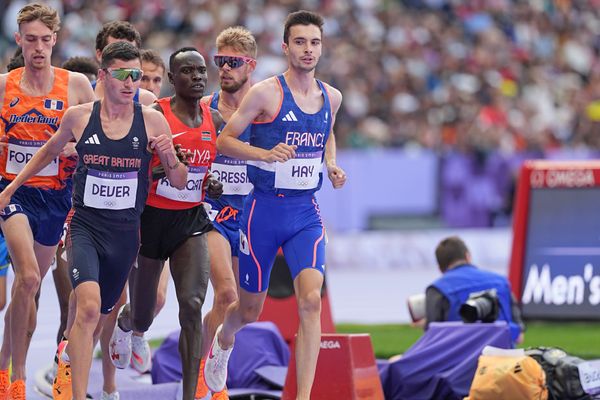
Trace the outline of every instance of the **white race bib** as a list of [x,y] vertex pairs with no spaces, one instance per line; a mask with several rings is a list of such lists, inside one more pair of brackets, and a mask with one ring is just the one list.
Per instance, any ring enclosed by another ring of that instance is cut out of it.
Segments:
[[138,179],[137,171],[121,173],[99,171],[89,168],[86,180],[84,198],[84,205],[90,207],[101,209],[119,210],[135,208],[136,202]]
[[[33,156],[47,141],[40,141],[24,140],[13,138],[9,138],[8,154],[6,168],[6,172],[12,174],[19,174],[26,164]],[[37,174],[37,176],[58,176],[58,171],[59,159],[57,157]]]
[[250,182],[247,174],[246,161],[221,157],[217,157],[212,164],[211,171],[215,176],[223,185],[223,195],[248,195],[253,188],[253,186]]
[[195,166],[188,166],[188,180],[184,190],[179,190],[170,184],[169,180],[166,177],[159,180],[156,193],[159,195],[169,199],[177,201],[197,203],[202,201],[202,194],[203,180],[206,174],[208,168],[205,166],[201,167]]
[[322,151],[317,152],[304,152],[296,153],[296,157],[283,163],[275,162],[275,188],[280,189],[306,190],[316,188],[319,183],[319,174],[322,170],[322,165],[321,161],[322,155]]

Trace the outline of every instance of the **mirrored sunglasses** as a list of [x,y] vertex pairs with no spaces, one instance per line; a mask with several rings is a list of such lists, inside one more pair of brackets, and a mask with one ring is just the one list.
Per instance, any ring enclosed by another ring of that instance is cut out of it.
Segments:
[[214,61],[217,67],[222,68],[226,63],[233,69],[240,67],[245,63],[249,63],[255,60],[254,59],[246,57],[235,56],[225,55],[214,55]]
[[124,82],[130,75],[133,82],[139,81],[143,75],[143,71],[141,69],[125,68],[108,68],[104,70],[112,77]]

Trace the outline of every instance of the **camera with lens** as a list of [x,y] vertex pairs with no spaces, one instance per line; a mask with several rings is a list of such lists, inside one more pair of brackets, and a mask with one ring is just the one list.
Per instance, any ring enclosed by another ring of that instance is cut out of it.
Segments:
[[500,315],[500,304],[496,289],[491,289],[480,292],[471,293],[468,300],[460,306],[459,314],[465,323],[472,323],[480,320],[483,322],[494,322]]

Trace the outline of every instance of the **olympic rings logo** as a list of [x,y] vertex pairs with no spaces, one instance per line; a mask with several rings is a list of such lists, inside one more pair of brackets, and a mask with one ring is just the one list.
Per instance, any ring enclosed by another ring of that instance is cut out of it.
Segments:
[[299,181],[297,182],[298,186],[303,187],[307,187],[309,183],[307,182],[309,181]]
[[232,187],[229,189],[233,192],[240,192],[241,190],[241,188],[239,187]]
[[116,202],[112,201],[104,201],[104,205],[108,207],[112,207],[111,208],[116,206]]
[[180,200],[187,200],[189,196],[187,195],[189,194],[181,193],[177,195]]

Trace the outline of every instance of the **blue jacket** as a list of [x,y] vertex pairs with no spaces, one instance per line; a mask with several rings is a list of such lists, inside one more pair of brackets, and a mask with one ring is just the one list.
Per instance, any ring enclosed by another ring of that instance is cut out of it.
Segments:
[[499,321],[507,321],[510,329],[512,342],[515,342],[520,334],[520,326],[512,320],[511,301],[511,291],[509,282],[506,278],[498,274],[487,271],[481,270],[471,265],[461,265],[445,272],[441,278],[440,278],[431,285],[441,292],[448,300],[450,304],[450,310],[448,314],[447,321],[462,321],[459,312],[461,305],[467,301],[471,293],[479,292],[490,289],[496,289],[501,307]]

